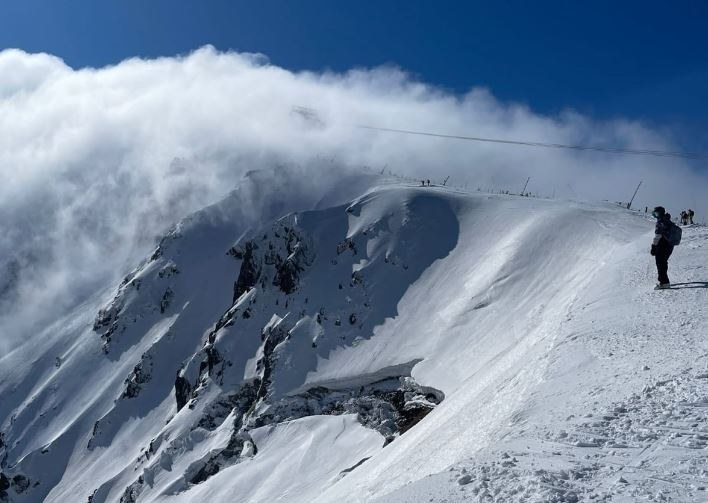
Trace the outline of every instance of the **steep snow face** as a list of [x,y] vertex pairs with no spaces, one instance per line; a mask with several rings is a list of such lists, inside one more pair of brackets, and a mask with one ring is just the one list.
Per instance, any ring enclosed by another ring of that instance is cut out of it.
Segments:
[[[413,354],[425,356],[412,372],[413,378],[445,392],[446,400],[425,421],[322,496],[322,501],[343,499],[366,500],[386,493],[406,483],[447,468],[457,460],[471,456],[497,442],[509,423],[524,420],[518,416],[526,396],[542,381],[549,348],[555,345],[580,292],[604,269],[616,251],[643,234],[651,224],[610,207],[588,207],[566,202],[540,201],[492,196],[466,199],[458,211],[461,230],[459,244],[447,259],[430,267],[423,281],[409,289],[401,304],[400,316],[386,322],[364,348],[383,366],[392,355],[408,360]],[[322,374],[339,373],[351,350],[343,347],[321,367]]]
[[[657,272],[648,253],[649,233],[616,250],[576,297],[542,359],[536,359],[541,379],[526,389],[510,421],[501,424],[495,442],[464,457],[443,470],[425,477],[412,476],[411,484],[377,492],[375,464],[364,464],[354,490],[349,479],[323,496],[323,501],[365,499],[389,503],[477,501],[661,501],[706,502],[706,452],[708,448],[708,289],[708,230],[701,226],[688,226],[670,261],[671,290],[653,291],[650,286]],[[496,390],[504,395],[528,375],[523,366]],[[453,395],[418,427],[426,425],[454,399]]]
[[49,327],[31,348],[24,345],[0,361],[1,420],[0,457],[6,496],[14,501],[192,501],[200,499],[258,501],[369,500],[484,452],[508,435],[510,423],[523,429],[531,397],[545,388],[554,348],[564,341],[579,301],[611,267],[613,258],[632,249],[651,232],[651,222],[615,207],[456,192],[450,189],[381,184],[350,202],[320,201],[315,210],[286,213],[274,201],[271,218],[255,225],[243,225],[243,198],[237,193],[175,226],[146,261],[125,277],[121,285]]

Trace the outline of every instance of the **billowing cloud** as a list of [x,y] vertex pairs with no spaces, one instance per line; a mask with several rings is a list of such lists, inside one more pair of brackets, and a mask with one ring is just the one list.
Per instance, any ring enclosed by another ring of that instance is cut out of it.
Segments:
[[[708,184],[685,160],[624,156],[466,142],[380,132],[355,127],[360,124],[486,137],[631,148],[672,149],[670,136],[629,120],[598,122],[569,111],[553,117],[538,115],[523,105],[498,102],[488,90],[474,89],[460,97],[416,81],[397,68],[360,69],[341,74],[294,73],[272,65],[261,55],[220,53],[208,46],[184,57],[127,60],[113,67],[73,70],[54,56],[11,50],[0,51],[0,239],[0,339],[6,342],[25,336],[102,285],[115,281],[153,244],[155,237],[174,221],[226,194],[248,170],[298,165],[296,180],[311,191],[314,202],[343,173],[367,166],[409,176],[441,179],[449,175],[451,183],[475,188],[519,191],[527,176],[532,176],[528,189],[542,195],[626,202],[638,181],[645,180],[637,205],[665,204],[673,211],[692,205],[700,216],[708,210],[699,194],[705,194]],[[316,116],[293,112],[293,105],[317,109]]]

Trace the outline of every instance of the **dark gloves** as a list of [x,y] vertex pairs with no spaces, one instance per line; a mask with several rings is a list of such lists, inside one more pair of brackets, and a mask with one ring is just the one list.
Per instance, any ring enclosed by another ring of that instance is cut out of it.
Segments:
[[651,247],[650,254],[653,256],[657,255],[656,254],[656,245],[652,245]]

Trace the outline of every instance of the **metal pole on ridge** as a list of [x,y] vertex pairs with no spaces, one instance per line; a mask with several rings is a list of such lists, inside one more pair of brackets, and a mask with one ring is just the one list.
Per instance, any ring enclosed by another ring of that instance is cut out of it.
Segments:
[[631,209],[631,205],[642,183],[642,181],[640,181],[636,188],[632,197],[630,201],[627,205],[627,209]]
[[530,175],[527,179],[521,192],[522,197],[523,196],[525,192],[530,179]]

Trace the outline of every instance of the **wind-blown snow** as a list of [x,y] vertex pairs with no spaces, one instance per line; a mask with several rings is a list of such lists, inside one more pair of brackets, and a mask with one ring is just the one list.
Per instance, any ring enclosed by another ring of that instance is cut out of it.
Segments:
[[[461,97],[419,82],[397,68],[356,69],[343,74],[294,73],[270,64],[263,55],[220,53],[208,46],[185,56],[152,60],[130,59],[110,67],[73,69],[55,56],[10,49],[0,53],[0,278],[0,355],[96,293],[103,286],[118,280],[171,224],[198,209],[221,199],[247,171],[287,164],[287,175],[273,175],[272,182],[304,187],[315,200],[329,191],[351,166],[367,165],[375,170],[440,180],[449,175],[453,184],[519,191],[526,177],[531,175],[530,192],[580,199],[626,201],[639,180],[644,181],[635,206],[663,204],[675,215],[681,208],[694,207],[700,220],[708,213],[702,196],[708,189],[707,177],[687,160],[623,156],[463,142],[377,132],[353,127],[358,124],[507,139],[677,151],[671,131],[657,130],[625,118],[601,122],[568,110],[553,116],[541,116],[522,104],[498,102],[489,90],[473,88]],[[293,106],[314,107],[321,119],[310,121],[291,111]],[[284,204],[299,204],[301,197],[282,194]],[[254,198],[254,220],[261,219],[258,198]]]
[[[29,478],[29,488],[15,480],[7,491],[13,501],[170,501],[174,500],[315,501],[457,501],[496,496],[506,501],[564,500],[589,497],[628,498],[661,492],[682,501],[702,501],[708,416],[705,412],[708,279],[704,274],[708,236],[703,226],[688,227],[670,263],[674,290],[653,292],[653,266],[648,250],[654,224],[643,215],[614,206],[467,192],[441,187],[424,188],[382,181],[349,203],[336,197],[293,213],[275,204],[269,217],[257,223],[242,218],[242,191],[176,225],[152,256],[116,287],[82,305],[0,360],[0,418],[2,473]],[[381,397],[401,396],[417,413],[402,422]],[[176,405],[176,375],[191,386],[179,411]],[[269,202],[268,181],[254,174],[248,180]],[[261,275],[246,274],[250,259]],[[233,293],[237,277],[244,288]]]

